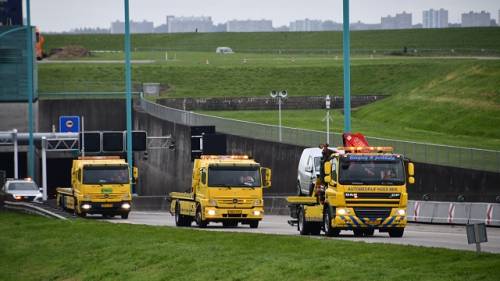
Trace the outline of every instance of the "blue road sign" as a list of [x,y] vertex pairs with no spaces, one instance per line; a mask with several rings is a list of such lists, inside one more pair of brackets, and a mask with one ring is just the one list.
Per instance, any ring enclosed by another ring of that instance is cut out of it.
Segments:
[[78,133],[80,130],[80,117],[78,116],[60,116],[59,119],[59,131],[62,133],[67,132],[71,132]]

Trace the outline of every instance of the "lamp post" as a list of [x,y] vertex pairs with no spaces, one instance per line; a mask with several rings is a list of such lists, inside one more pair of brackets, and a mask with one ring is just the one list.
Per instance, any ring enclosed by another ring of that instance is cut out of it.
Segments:
[[[127,160],[129,168],[129,177],[131,183],[132,181],[133,160],[132,151],[132,119],[131,82],[131,67],[130,44],[130,38],[129,15],[129,0],[124,0],[125,24],[125,73],[126,95],[126,142]],[[132,186],[131,184],[131,189],[133,189]],[[133,190],[130,191],[133,193]]]
[[29,138],[28,161],[28,175],[33,179],[35,174],[34,161],[35,154],[34,156],[33,121],[33,43],[31,23],[30,4],[30,0],[26,0],[26,16],[27,24],[26,31],[27,35],[26,40],[26,45],[27,53],[26,51],[27,71],[27,80],[28,102],[28,122]]
[[350,40],[349,17],[349,0],[343,0],[343,55],[344,89],[344,132],[347,133],[351,132],[351,113],[350,90]]
[[270,97],[278,100],[279,118],[279,142],[283,141],[282,140],[282,130],[281,113],[281,109],[282,99],[283,99],[287,98],[288,94],[286,90],[279,91],[273,90],[272,90],[270,94]]
[[327,95],[325,99],[326,116],[325,117],[322,121],[326,121],[326,131],[327,135],[326,142],[328,144],[330,144],[330,122],[331,118],[330,113],[331,103],[331,99],[330,95]]

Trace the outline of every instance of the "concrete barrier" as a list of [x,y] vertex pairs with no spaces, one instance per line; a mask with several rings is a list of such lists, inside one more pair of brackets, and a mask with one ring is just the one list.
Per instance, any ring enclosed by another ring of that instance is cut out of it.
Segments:
[[489,204],[479,203],[470,203],[470,210],[468,223],[485,223],[486,219],[487,209],[487,205]]
[[447,223],[452,224],[467,224],[470,216],[470,203],[458,202],[454,202],[453,205],[453,209],[451,213],[451,216]]

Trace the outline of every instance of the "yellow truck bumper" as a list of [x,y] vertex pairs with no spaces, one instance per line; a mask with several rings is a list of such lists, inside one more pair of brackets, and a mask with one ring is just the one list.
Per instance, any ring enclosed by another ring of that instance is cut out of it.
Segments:
[[225,209],[213,207],[206,207],[204,210],[204,219],[208,221],[214,221],[237,220],[241,221],[250,220],[262,220],[264,213],[263,207],[257,207],[246,209]]
[[341,216],[337,215],[332,221],[332,226],[338,228],[344,229],[361,228],[372,228],[385,229],[383,228],[405,227],[407,223],[407,216],[390,216],[386,218],[368,219],[370,218],[362,218],[352,215],[345,215]]

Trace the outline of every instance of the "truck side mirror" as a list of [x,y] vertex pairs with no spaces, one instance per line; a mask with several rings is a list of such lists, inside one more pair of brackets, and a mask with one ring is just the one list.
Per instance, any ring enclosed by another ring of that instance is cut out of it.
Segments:
[[410,162],[409,164],[408,162],[408,175],[410,176],[414,176],[414,164]]
[[324,164],[324,170],[325,176],[327,176],[331,174],[331,168],[332,170],[331,163],[330,161],[326,161]]
[[138,169],[137,167],[133,167],[133,175],[134,181],[137,181],[138,177]]
[[331,180],[331,176],[329,175],[324,177],[324,181],[327,183],[329,183],[333,180]]
[[314,171],[313,170],[312,166],[306,166],[305,169],[305,171],[310,173]]
[[263,181],[262,186],[264,188],[270,188],[271,186],[272,180],[271,169],[262,167],[261,170],[262,177]]
[[412,176],[411,175],[408,179],[408,183],[410,184],[414,184],[415,182],[415,178]]

